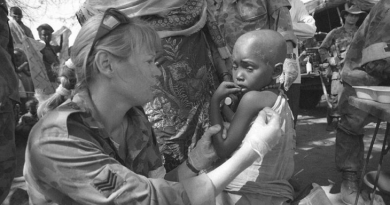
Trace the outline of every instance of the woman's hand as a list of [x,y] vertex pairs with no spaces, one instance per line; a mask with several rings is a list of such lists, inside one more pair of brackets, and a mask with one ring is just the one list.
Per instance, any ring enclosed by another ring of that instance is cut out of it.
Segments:
[[263,158],[267,152],[271,150],[279,141],[281,137],[280,121],[280,117],[276,112],[271,109],[266,107],[261,111],[251,127],[245,138],[242,142],[249,144],[253,150],[257,153]]
[[241,91],[241,88],[237,85],[235,83],[231,82],[223,81],[225,82],[222,82],[214,93],[212,98],[218,102],[218,103],[222,100],[229,96],[229,94],[233,94],[237,93]]
[[192,166],[196,169],[200,171],[201,170],[209,168],[212,164],[218,157],[212,144],[211,137],[220,131],[221,127],[220,125],[215,125],[206,130],[201,139],[197,142],[196,146],[188,155],[188,159]]

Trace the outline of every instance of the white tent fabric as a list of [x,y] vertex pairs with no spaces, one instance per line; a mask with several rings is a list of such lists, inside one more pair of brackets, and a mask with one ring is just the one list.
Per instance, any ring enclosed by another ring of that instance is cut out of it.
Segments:
[[369,10],[380,0],[302,0],[304,3],[309,13],[318,12],[323,10],[341,5],[346,3],[355,4],[359,6],[362,10]]

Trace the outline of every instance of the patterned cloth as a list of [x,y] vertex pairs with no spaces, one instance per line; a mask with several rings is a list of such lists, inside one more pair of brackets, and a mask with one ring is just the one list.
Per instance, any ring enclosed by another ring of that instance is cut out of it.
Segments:
[[223,34],[226,40],[230,50],[232,50],[235,43],[239,36],[249,31],[260,29],[269,29],[276,30],[284,36],[286,40],[290,40],[296,43],[296,38],[293,32],[291,18],[289,11],[290,5],[289,0],[238,0],[240,1],[232,0],[207,0],[209,8],[214,15]]
[[[374,61],[361,65],[362,58],[372,55],[376,56],[378,54],[373,52],[363,56],[364,49],[374,44],[383,42],[389,45],[390,43],[390,14],[388,11],[390,8],[390,2],[386,0],[382,0],[373,7],[363,23],[359,28],[354,37],[347,52],[344,65],[341,73],[341,77],[344,83],[344,86],[341,92],[339,102],[339,110],[341,117],[338,128],[342,130],[337,133],[336,138],[336,164],[339,169],[345,171],[359,171],[362,165],[363,159],[364,144],[362,137],[364,133],[364,126],[373,120],[370,114],[360,110],[352,106],[348,103],[348,97],[357,95],[352,86],[373,86],[383,84],[389,86],[390,62],[390,58]],[[389,46],[381,51],[389,54]],[[373,67],[376,72],[371,72]]]
[[342,54],[343,53],[348,49],[356,32],[358,28],[357,26],[353,27],[352,29],[347,31],[343,26],[334,29],[328,33],[326,37],[320,46],[320,49],[324,49],[330,52],[331,56],[334,58],[338,57],[339,59],[335,61],[336,65],[338,69],[341,69],[341,64],[342,62],[340,58]]
[[[186,159],[189,149],[192,149],[203,134],[205,129],[209,126],[208,108],[211,97],[211,92],[215,90],[218,85],[216,68],[214,67],[212,58],[209,47],[210,46],[222,48],[225,44],[216,24],[216,23],[209,14],[205,23],[201,30],[186,36],[174,36],[162,38],[164,52],[160,58],[162,59],[160,68],[163,74],[158,78],[159,82],[154,90],[154,99],[144,107],[145,111],[153,125],[161,151],[164,155],[165,161],[165,167],[168,172],[178,166]],[[199,21],[203,14],[205,6],[204,0],[188,0],[185,5],[178,9],[171,11],[166,17],[154,16],[144,16],[143,18],[158,31],[184,29],[188,28]]]
[[162,168],[162,161],[150,126],[146,117],[140,109],[134,107],[127,113],[129,128],[121,139],[112,139],[99,122],[92,117],[93,110],[89,98],[85,95],[76,95],[73,101],[69,100],[54,110],[46,114],[36,125],[31,132],[26,150],[26,157],[24,169],[24,175],[26,180],[31,202],[35,204],[117,204],[186,204],[195,203],[187,193],[197,194],[205,189],[210,192],[203,200],[207,204],[215,203],[214,198],[213,185],[206,175],[199,177],[195,183],[190,179],[181,183],[169,182],[162,179],[151,179],[145,178],[154,174],[156,170]]
[[292,176],[294,169],[294,161],[295,137],[296,136],[292,114],[287,101],[286,97],[281,90],[279,95],[272,108],[276,112],[280,115],[281,123],[282,137],[276,146],[266,154],[264,158],[256,161],[249,167],[242,172],[226,187],[224,191],[218,199],[216,204],[225,205],[244,205],[259,204],[263,205],[274,204],[282,204],[290,199],[293,199],[294,190],[288,181]]

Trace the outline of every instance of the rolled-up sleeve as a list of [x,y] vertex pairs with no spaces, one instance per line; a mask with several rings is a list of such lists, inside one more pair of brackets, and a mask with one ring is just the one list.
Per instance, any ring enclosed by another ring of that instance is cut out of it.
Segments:
[[297,42],[297,38],[294,33],[292,25],[291,17],[289,11],[287,7],[282,7],[278,9],[280,10],[274,12],[272,16],[276,19],[278,18],[277,16],[279,13],[279,19],[277,22],[277,31],[284,37],[286,41],[292,41],[296,46]]
[[34,136],[30,142],[26,156],[25,175],[31,193],[40,193],[43,197],[32,197],[33,204],[47,204],[43,201],[49,199],[62,204],[146,204],[144,205],[155,204],[179,205],[186,204],[215,204],[214,199],[214,189],[212,183],[206,175],[184,181],[183,183],[171,182],[161,179],[149,179],[143,176],[136,174],[119,163],[112,157],[103,152],[101,148],[96,144],[90,141],[70,136],[65,136],[55,129],[47,129],[40,137]]
[[289,10],[291,6],[288,0],[275,0],[271,1],[268,1],[268,11],[270,14],[272,18],[271,23],[270,21],[271,29],[275,30],[281,34],[286,40],[287,41],[292,41],[296,46],[297,42],[297,38],[294,33],[293,29],[291,16]]

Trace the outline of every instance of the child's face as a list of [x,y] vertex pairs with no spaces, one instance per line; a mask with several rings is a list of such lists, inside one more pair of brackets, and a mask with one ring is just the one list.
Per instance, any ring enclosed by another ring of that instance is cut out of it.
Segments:
[[38,112],[36,111],[37,109],[35,105],[33,105],[27,108],[28,112],[29,112],[34,115]]
[[49,43],[50,43],[52,37],[52,33],[50,31],[43,29],[41,31],[40,29],[39,35],[40,39],[44,41],[46,44]]
[[20,66],[23,62],[22,63],[23,58],[23,54],[19,51],[18,50],[14,50],[14,54],[16,66]]
[[241,87],[243,92],[247,92],[253,90],[257,90],[258,92],[262,88],[270,84],[272,78],[272,74],[273,68],[269,65],[262,59],[266,57],[262,54],[261,49],[255,46],[241,44],[234,47],[232,58],[233,60],[233,79],[236,84]]

